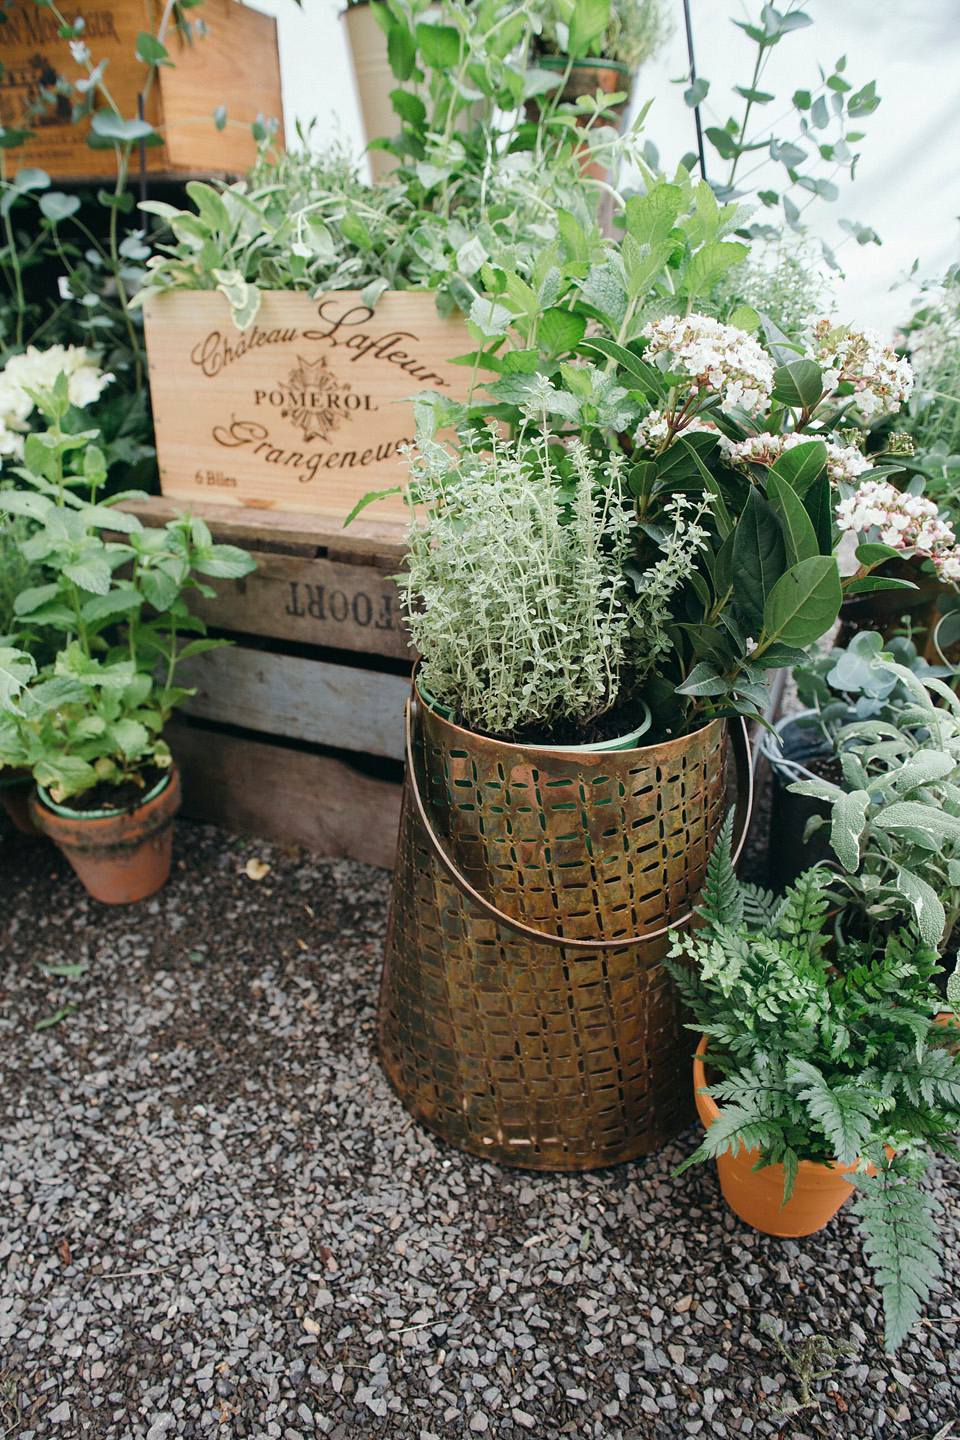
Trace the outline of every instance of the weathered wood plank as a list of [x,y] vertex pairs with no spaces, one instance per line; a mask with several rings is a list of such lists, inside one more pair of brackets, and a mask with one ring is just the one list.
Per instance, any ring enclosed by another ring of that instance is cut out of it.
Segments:
[[[451,361],[472,348],[463,317],[440,318],[432,293],[388,290],[373,309],[364,304],[361,291],[332,291],[312,297],[303,292],[260,291],[260,310],[254,323],[242,333],[235,328],[225,296],[216,292],[173,291],[147,297],[143,310],[162,493],[188,502],[198,498],[257,510],[296,510],[344,519],[365,494],[396,488],[403,477],[403,451],[416,437],[413,396],[426,389],[458,401],[469,397],[470,370]],[[404,519],[408,510],[396,494],[375,503],[374,516]]]
[[413,661],[414,654],[409,647],[396,581],[373,567],[340,564],[324,559],[310,559],[256,552],[257,571],[237,580],[212,580],[207,583],[218,592],[215,599],[206,599],[195,593],[189,597],[190,609],[211,627],[255,635]]
[[386,868],[394,866],[401,793],[401,784],[368,776],[341,760],[174,722],[165,732],[182,773],[184,815],[236,831],[287,843],[297,843],[331,857],[346,857]]
[[185,509],[205,520],[217,541],[256,549],[278,547],[309,557],[324,554],[343,563],[372,564],[392,573],[402,568],[406,550],[404,538],[406,523],[402,520],[374,520],[362,515],[345,528],[327,517],[300,513],[273,511],[249,512],[239,508],[192,501],[187,505],[164,496],[151,496],[137,501],[125,503],[122,508],[136,515],[146,525],[161,525]]
[[403,712],[411,686],[407,678],[286,655],[265,653],[237,646],[208,652],[185,661],[177,680],[198,690],[181,708],[185,713],[207,720],[321,745],[399,760],[403,757]]

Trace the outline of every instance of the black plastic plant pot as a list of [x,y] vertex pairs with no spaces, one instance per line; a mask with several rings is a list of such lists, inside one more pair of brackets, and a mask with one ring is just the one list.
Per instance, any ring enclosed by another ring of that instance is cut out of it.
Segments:
[[[809,779],[840,780],[839,760],[817,728],[802,724],[803,718],[816,712],[809,711],[783,718],[774,727],[781,743],[766,731],[759,745],[771,766],[771,810],[768,861],[768,886],[779,893],[806,870],[820,861],[834,858],[829,842],[830,807],[824,801],[790,792],[789,787],[797,781]],[[829,822],[817,830],[805,842],[804,835],[808,821],[817,815]]]

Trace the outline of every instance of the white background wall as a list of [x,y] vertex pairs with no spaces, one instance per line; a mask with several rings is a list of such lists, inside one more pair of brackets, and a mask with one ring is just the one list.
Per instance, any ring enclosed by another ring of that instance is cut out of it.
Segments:
[[[855,183],[841,181],[841,197],[831,205],[816,201],[807,217],[835,247],[844,238],[836,219],[843,217],[871,224],[884,243],[862,247],[849,240],[837,250],[847,278],[836,283],[840,318],[889,331],[911,311],[911,288],[891,289],[904,280],[916,258],[922,275],[935,276],[960,257],[958,162],[960,134],[960,0],[807,0],[806,11],[816,23],[787,37],[773,53],[761,85],[786,103],[769,107],[771,118],[783,118],[795,88],[816,89],[820,62],[829,73],[839,56],[847,55],[847,76],[856,88],[874,78],[883,103],[861,126],[866,131]],[[247,0],[277,17],[288,143],[294,143],[296,121],[317,118],[316,142],[339,136],[358,154],[364,141],[339,0],[279,0]],[[755,47],[731,21],[758,17],[762,0],[691,0],[697,72],[713,82],[704,109],[704,125],[723,124],[730,113],[741,114],[739,97],[728,93],[733,84],[749,85]],[[693,114],[682,101],[683,85],[671,83],[687,73],[687,61],[681,0],[675,0],[677,32],[661,59],[640,71],[635,103],[655,97],[645,128],[667,169],[695,145]],[[720,177],[725,169],[710,150],[707,174]],[[782,167],[774,168],[767,183],[777,189]],[[782,138],[795,138],[787,117]]]

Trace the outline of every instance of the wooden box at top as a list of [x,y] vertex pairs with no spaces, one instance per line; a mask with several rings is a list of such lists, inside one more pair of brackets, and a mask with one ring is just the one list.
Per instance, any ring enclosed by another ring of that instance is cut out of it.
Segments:
[[[467,399],[472,369],[451,362],[473,348],[463,317],[440,318],[431,292],[387,291],[372,310],[355,291],[330,291],[313,298],[303,292],[263,291],[257,320],[241,333],[233,324],[227,298],[215,291],[175,291],[149,296],[143,310],[162,494],[177,500],[322,515],[342,521],[364,495],[399,485],[404,476],[403,446],[416,438],[413,396],[427,390],[458,400]],[[407,517],[401,497],[380,500],[370,513],[374,519]]]
[[[169,174],[241,173],[256,160],[256,146],[250,127],[258,116],[277,119],[282,140],[283,126],[276,20],[231,0],[205,0],[203,5],[185,12],[195,29],[201,19],[208,29],[189,43],[171,26],[164,41],[173,67],[161,66],[154,75],[145,102],[145,118],[163,137],[162,145],[145,148],[148,171]],[[30,0],[16,0],[0,27],[0,122],[7,127],[23,126],[24,111],[41,89],[52,88],[60,75],[73,83],[85,77],[87,71],[75,61],[51,11]],[[138,116],[138,100],[150,70],[136,55],[136,36],[149,28],[150,6],[156,21],[164,7],[156,0],[82,0],[66,12],[71,24],[78,15],[86,21],[82,37],[95,65],[106,59],[104,81],[125,120]],[[60,179],[115,175],[115,148],[93,149],[86,142],[90,122],[73,125],[71,96],[58,96],[55,104],[26,124],[35,134],[24,147],[6,151],[8,167],[37,167]],[[228,122],[223,130],[216,129],[212,112],[225,104]]]

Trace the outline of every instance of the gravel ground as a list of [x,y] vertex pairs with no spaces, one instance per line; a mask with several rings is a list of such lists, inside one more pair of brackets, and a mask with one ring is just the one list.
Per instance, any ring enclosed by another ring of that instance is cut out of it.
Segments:
[[[949,1271],[923,1322],[893,1360],[879,1347],[878,1297],[846,1214],[805,1242],[781,1242],[749,1231],[722,1208],[712,1168],[671,1176],[698,1141],[693,1127],[659,1154],[607,1171],[568,1177],[508,1171],[451,1150],[412,1121],[386,1086],[373,1053],[374,1009],[390,882],[388,873],[179,822],[172,882],[156,899],[116,910],[91,901],[47,843],[22,839],[0,824],[0,1267],[0,1437],[188,1437],[364,1440],[368,1437],[578,1436],[578,1440],[745,1436],[960,1436],[957,1166],[939,1165],[926,1182],[941,1201]],[[852,1344],[850,1355],[807,1354],[816,1335]],[[251,860],[272,867],[257,881],[246,870]]]

